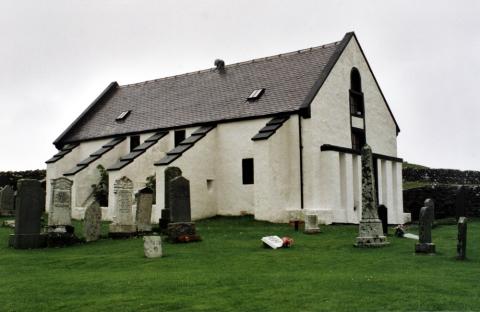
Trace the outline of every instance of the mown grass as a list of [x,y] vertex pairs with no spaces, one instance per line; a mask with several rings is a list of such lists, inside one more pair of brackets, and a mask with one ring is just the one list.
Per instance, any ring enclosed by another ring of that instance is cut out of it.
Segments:
[[[143,239],[113,240],[106,239],[90,244],[82,244],[68,248],[35,250],[15,250],[5,247],[10,229],[0,228],[0,311],[357,311],[480,310],[480,250],[478,241],[480,222],[469,223],[468,261],[455,261],[456,227],[451,225],[437,226],[433,231],[434,241],[437,245],[438,254],[434,256],[414,255],[414,241],[390,236],[391,245],[381,249],[357,249],[352,246],[358,227],[351,225],[322,226],[322,234],[310,235],[295,231],[287,225],[258,222],[246,217],[236,218],[215,218],[198,222],[197,227],[203,242],[180,245],[164,244],[165,257],[154,259],[143,258]],[[272,250],[262,248],[260,238],[266,235],[292,236],[296,244],[290,249]]]

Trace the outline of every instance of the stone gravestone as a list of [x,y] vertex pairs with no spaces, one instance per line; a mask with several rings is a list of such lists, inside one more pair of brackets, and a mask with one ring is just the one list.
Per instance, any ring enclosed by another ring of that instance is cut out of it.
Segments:
[[9,238],[9,246],[19,249],[41,248],[46,246],[46,235],[40,234],[42,209],[43,206],[42,201],[44,201],[43,192],[39,181],[31,179],[20,179],[17,183],[17,187],[15,225],[15,234],[11,234]]
[[171,222],[191,222],[190,192],[189,181],[185,178],[182,175],[173,179],[169,183],[169,207],[171,214]]
[[195,224],[191,220],[190,192],[189,181],[182,176],[179,176],[169,181],[169,189],[168,206],[170,210],[172,222],[168,224],[167,230],[167,234],[171,242],[186,242],[199,241],[200,237],[196,235],[196,231]]
[[71,201],[72,181],[63,177],[51,180],[51,203],[48,217],[47,238],[47,247],[59,247],[71,245],[78,241],[74,233],[74,229],[71,225]]
[[161,237],[158,235],[154,235],[150,236],[145,236],[143,237],[144,241],[144,251],[145,257],[150,258],[154,258],[161,257],[163,256],[162,249],[162,244]]
[[136,214],[137,232],[148,232],[152,231],[151,219],[153,200],[153,191],[149,188],[144,188],[139,191],[136,196],[137,204]]
[[467,212],[466,201],[467,194],[467,190],[464,186],[460,186],[457,191],[456,194],[455,204],[456,208],[456,217],[457,221],[460,217],[465,217]]
[[378,218],[377,211],[376,193],[374,176],[373,157],[371,149],[367,144],[362,149],[362,218],[359,225],[359,235],[356,240],[355,247],[380,247],[388,245],[389,243],[384,235],[381,222]]
[[110,224],[109,229],[109,236],[114,237],[128,237],[136,232],[136,226],[134,222],[132,209],[133,195],[133,182],[125,176],[115,181],[114,186],[114,212],[113,223]]
[[182,171],[177,167],[169,167],[165,169],[164,178],[164,208],[161,212],[161,218],[159,222],[159,226],[161,231],[163,231],[167,229],[168,224],[171,220],[171,216],[169,204],[170,182],[173,179],[182,175]]
[[67,178],[61,177],[60,178],[51,180],[51,202],[50,209],[48,217],[48,227],[64,226],[71,225],[71,198],[72,186],[73,182]]
[[305,216],[305,225],[304,232],[308,234],[315,234],[320,232],[320,229],[318,225],[318,218],[317,214],[311,213],[306,213]]
[[11,216],[15,215],[15,199],[14,192],[13,188],[9,185],[7,185],[1,190],[0,191],[0,216]]
[[99,239],[101,234],[101,221],[102,215],[101,208],[98,202],[96,200],[86,209],[84,219],[84,233],[85,241],[88,242],[95,241]]
[[378,216],[381,221],[382,225],[383,234],[386,236],[388,235],[388,211],[386,206],[384,205],[380,205],[378,208]]
[[458,234],[457,251],[457,255],[456,259],[459,260],[465,260],[466,258],[466,253],[467,233],[467,219],[464,217],[460,217],[458,221]]
[[415,253],[424,253],[431,254],[435,253],[435,244],[432,243],[432,238],[431,233],[434,220],[434,203],[432,199],[426,199],[424,203],[424,207],[420,208],[419,219],[419,242],[415,246]]

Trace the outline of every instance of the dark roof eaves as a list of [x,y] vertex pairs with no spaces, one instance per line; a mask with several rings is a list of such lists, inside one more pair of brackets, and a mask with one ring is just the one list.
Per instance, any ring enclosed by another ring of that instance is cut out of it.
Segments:
[[340,42],[335,52],[333,53],[325,67],[322,71],[319,77],[312,88],[307,95],[303,102],[300,106],[300,110],[301,114],[305,117],[310,117],[310,106],[313,100],[324,83],[340,57],[347,45],[350,40],[354,36],[354,32],[348,32]]
[[99,103],[101,102],[101,100],[109,94],[119,86],[117,82],[115,81],[114,81],[109,84],[99,96],[80,114],[62,133],[53,143],[57,148],[58,150],[59,145],[66,135],[74,128],[76,124],[82,120],[88,113],[91,110]]

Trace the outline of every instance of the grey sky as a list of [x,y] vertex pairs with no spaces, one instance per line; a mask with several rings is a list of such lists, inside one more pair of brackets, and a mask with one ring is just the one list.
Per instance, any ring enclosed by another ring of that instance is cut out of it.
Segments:
[[1,145],[0,170],[16,170],[45,168],[44,162],[56,152],[52,142],[90,103],[113,80],[122,85],[213,67],[214,58],[221,58],[230,63],[296,50],[340,40],[346,31],[355,31],[382,89],[401,128],[398,140],[398,155],[408,161],[438,167],[480,170],[480,126],[477,120],[480,115],[477,92],[480,69],[479,1],[269,1],[118,1],[64,1],[0,1],[0,133]]

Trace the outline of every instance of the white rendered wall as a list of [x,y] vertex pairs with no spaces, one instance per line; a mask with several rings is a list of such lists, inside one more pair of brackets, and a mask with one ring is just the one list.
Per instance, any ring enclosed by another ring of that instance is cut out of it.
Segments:
[[[397,157],[396,140],[396,126],[387,107],[356,41],[352,38],[327,78],[311,104],[311,118],[303,120],[304,170],[304,196],[306,209],[320,211],[319,216],[321,220],[327,223],[332,222],[340,222],[357,223],[361,215],[361,168],[360,157],[332,151],[320,152],[320,147],[324,144],[330,144],[347,148],[351,148],[351,128],[349,94],[351,68],[356,67],[360,72],[365,105],[365,129],[367,143],[371,146],[374,153]],[[388,186],[388,193],[385,198],[389,204],[388,208],[394,212],[391,216],[403,215],[403,204],[401,200],[401,183],[392,183],[393,169],[392,165],[386,165]],[[353,125],[363,129],[361,119],[353,118]],[[398,217],[392,217],[392,223],[400,223]]]

